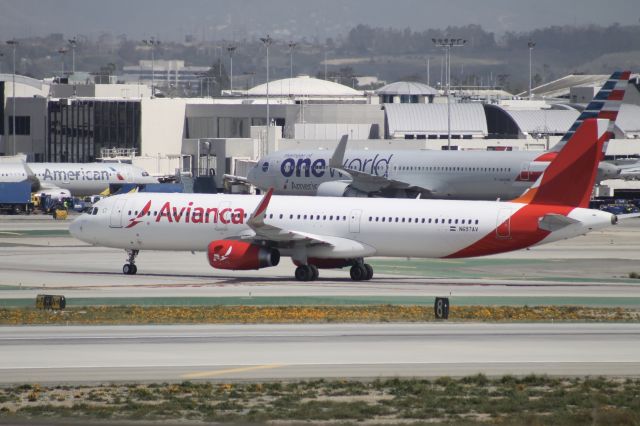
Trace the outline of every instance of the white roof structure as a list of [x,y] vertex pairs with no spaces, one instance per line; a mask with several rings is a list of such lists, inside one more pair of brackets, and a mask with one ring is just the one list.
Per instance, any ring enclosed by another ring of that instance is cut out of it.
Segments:
[[514,121],[522,133],[533,134],[539,133],[548,134],[564,134],[570,128],[573,123],[579,116],[579,112],[575,110],[552,110],[548,109],[534,110],[515,110],[505,109],[505,111]]
[[417,82],[411,82],[401,81],[388,84],[374,91],[378,95],[412,95],[433,96],[438,95],[438,91],[430,86]]
[[[271,81],[269,83],[269,95],[277,97],[280,96],[298,96],[321,97],[345,97],[364,96],[363,92],[354,89],[344,85],[325,80],[318,79],[303,75],[297,77]],[[247,96],[266,96],[266,92],[267,84],[265,83],[252,88],[247,91]]]
[[[537,97],[555,98],[568,97],[571,87],[582,86],[602,86],[608,79],[609,75],[579,75],[571,74],[558,79],[541,85],[532,89],[532,94]],[[516,96],[526,96],[528,92],[521,92]]]
[[[447,104],[386,104],[384,108],[386,113],[389,137],[402,137],[406,134],[416,135],[421,134],[447,134]],[[477,103],[451,104],[451,133],[458,135],[470,135],[474,137],[486,137],[488,133],[487,122],[483,106]]]
[[616,127],[624,134],[629,136],[634,135],[640,134],[640,106],[633,104],[622,104],[616,122]]

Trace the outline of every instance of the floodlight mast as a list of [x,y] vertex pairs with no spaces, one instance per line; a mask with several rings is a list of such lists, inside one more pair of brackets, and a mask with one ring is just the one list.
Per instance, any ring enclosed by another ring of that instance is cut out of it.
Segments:
[[233,89],[233,56],[237,48],[237,46],[233,45],[227,46],[227,50],[230,58],[230,90],[232,93]]
[[536,44],[536,43],[531,40],[529,40],[527,46],[528,44],[529,54],[529,77],[528,94],[528,98],[531,99],[532,97],[532,51]]
[[455,38],[433,38],[432,41],[436,47],[444,48],[445,52],[446,85],[447,107],[448,108],[447,115],[448,137],[447,149],[451,150],[451,113],[450,90],[450,49],[453,47],[462,47],[467,43],[467,39]]
[[59,50],[58,48],[58,53],[60,53],[61,57],[61,78],[64,78],[64,73],[65,75],[64,68],[64,59],[68,49],[64,48],[60,48]]
[[16,113],[15,109],[16,93],[16,85],[15,81],[16,73],[16,49],[19,43],[15,38],[12,39],[5,42],[12,47],[13,57],[13,62],[12,85],[12,133],[11,131],[13,150],[13,155],[17,154],[16,153]]
[[266,107],[267,121],[266,125],[267,133],[266,147],[263,154],[268,154],[269,144],[270,122],[269,99],[269,46],[273,43],[273,39],[268,34],[266,38],[259,38],[266,48]]
[[152,98],[155,97],[155,81],[154,58],[154,54],[155,48],[161,44],[161,42],[153,37],[149,38],[151,39],[146,40],[142,40],[143,43],[151,47],[151,53],[152,59],[151,57],[152,65],[152,90],[151,94]]
[[71,47],[72,51],[72,75],[75,74],[75,51],[77,44],[77,42],[76,37],[72,37],[74,38],[68,40],[69,46]]

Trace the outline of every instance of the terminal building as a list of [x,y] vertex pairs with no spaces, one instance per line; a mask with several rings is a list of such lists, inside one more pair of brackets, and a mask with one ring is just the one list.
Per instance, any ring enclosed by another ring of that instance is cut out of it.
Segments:
[[[12,74],[0,74],[0,155],[24,153],[30,161],[85,162],[100,160],[125,151],[133,156],[127,159],[156,175],[191,174],[215,174],[217,186],[222,187],[224,174],[241,175],[262,155],[280,149],[332,149],[343,134],[349,135],[350,146],[362,148],[409,149],[543,150],[554,144],[576,119],[587,98],[591,99],[608,76],[598,76],[572,87],[566,81],[548,85],[555,97],[551,99],[539,87],[533,100],[506,96],[494,90],[483,103],[480,90],[471,97],[468,92],[453,93],[449,119],[446,97],[439,91],[423,84],[407,82],[392,83],[375,91],[361,91],[336,83],[305,76],[271,81],[245,90],[226,91],[219,98],[168,98],[152,97],[150,87],[142,83],[104,84],[70,82],[63,84],[16,76],[14,97]],[[612,155],[636,155],[640,153],[640,96],[637,85],[631,85],[617,121],[615,131],[616,138],[608,147]],[[15,132],[13,132],[13,111],[15,107]],[[267,128],[267,105],[269,110],[269,124]]]

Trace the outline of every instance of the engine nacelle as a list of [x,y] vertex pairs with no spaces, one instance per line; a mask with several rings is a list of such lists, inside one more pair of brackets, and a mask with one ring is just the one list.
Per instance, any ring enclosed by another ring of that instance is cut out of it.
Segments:
[[368,197],[367,193],[360,191],[351,187],[351,182],[345,181],[329,181],[321,183],[318,187],[316,194],[317,196],[338,197]]
[[278,265],[280,258],[280,254],[278,250],[264,247],[254,244],[242,241],[226,240],[215,240],[208,245],[207,256],[209,263],[213,268],[231,270],[254,270]]

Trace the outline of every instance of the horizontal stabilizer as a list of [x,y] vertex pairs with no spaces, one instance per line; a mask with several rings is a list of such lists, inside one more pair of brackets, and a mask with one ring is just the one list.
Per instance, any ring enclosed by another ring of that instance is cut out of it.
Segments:
[[578,220],[570,218],[564,215],[551,213],[552,214],[547,214],[540,218],[538,224],[539,229],[547,231],[552,232],[556,231],[565,227],[579,222]]

